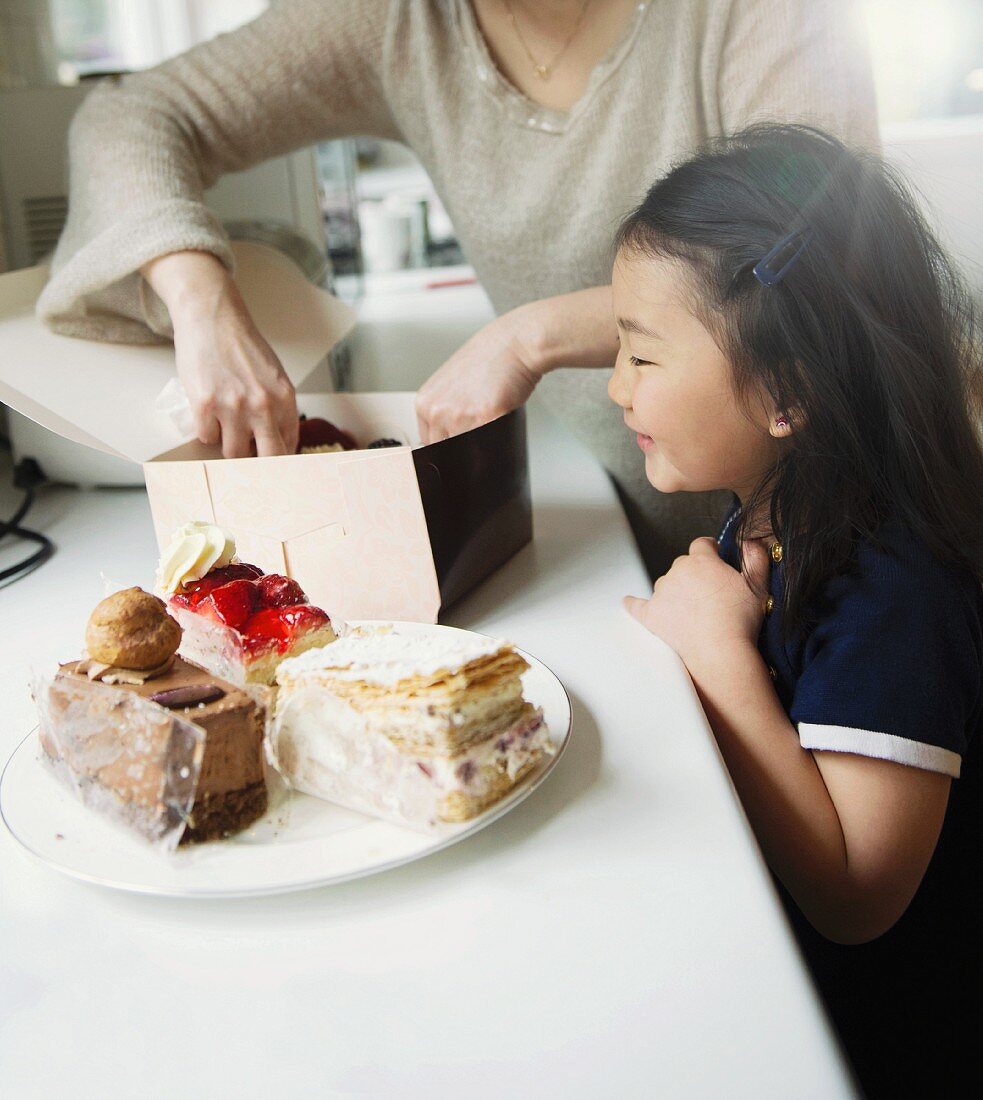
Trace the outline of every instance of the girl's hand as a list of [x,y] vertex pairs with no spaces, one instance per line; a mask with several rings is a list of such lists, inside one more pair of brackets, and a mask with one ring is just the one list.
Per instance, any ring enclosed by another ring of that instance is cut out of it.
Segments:
[[195,418],[198,439],[207,444],[221,444],[224,457],[267,456],[294,453],[297,444],[298,418],[294,389],[272,349],[257,329],[230,275],[217,258],[205,253],[184,252],[165,255],[145,266],[141,271],[168,306],[173,328],[177,371]]
[[416,410],[421,443],[433,443],[484,424],[521,406],[529,398],[542,375],[526,333],[522,311],[514,310],[488,323],[474,335],[437,370],[419,390],[416,399]]
[[650,631],[672,647],[691,671],[704,658],[718,656],[737,647],[756,644],[764,615],[769,565],[768,554],[761,540],[748,540],[743,544],[744,566],[749,579],[720,559],[715,540],[701,537],[692,543],[687,554],[677,558],[667,574],[657,580],[651,597],[647,600],[630,596],[624,599],[624,607]]

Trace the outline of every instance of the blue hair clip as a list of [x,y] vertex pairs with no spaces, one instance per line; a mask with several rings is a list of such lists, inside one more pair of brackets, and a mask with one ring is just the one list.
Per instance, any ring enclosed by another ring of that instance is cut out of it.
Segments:
[[[813,236],[813,230],[807,227],[791,232],[784,237],[753,267],[753,274],[763,286],[770,288],[778,284],[797,261]],[[775,262],[797,244],[794,250],[781,267],[776,269]]]

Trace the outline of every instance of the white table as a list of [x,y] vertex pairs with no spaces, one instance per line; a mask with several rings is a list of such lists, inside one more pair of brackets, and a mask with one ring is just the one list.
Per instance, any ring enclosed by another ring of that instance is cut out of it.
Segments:
[[[477,836],[413,865],[341,886],[257,900],[188,902],[127,895],[76,882],[36,863],[1,829],[0,1092],[10,1097],[322,1097],[326,1095],[524,1097],[830,1098],[855,1094],[689,680],[677,657],[621,611],[620,597],[647,589],[644,574],[610,483],[585,451],[538,414],[531,432],[536,540],[447,617],[450,623],[507,636],[545,661],[567,685],[574,707],[573,740],[555,773],[533,797]],[[87,615],[103,593],[100,571],[118,582],[150,584],[155,557],[149,510],[141,490],[45,492],[30,519],[57,540],[60,552],[41,571],[0,592],[0,689],[4,703],[0,745],[4,760],[35,722],[26,684],[29,664],[67,658],[79,648]]]

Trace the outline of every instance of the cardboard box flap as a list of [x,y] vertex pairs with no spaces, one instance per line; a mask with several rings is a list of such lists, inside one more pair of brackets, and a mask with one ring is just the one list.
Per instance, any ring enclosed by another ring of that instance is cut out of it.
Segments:
[[[173,347],[109,344],[70,338],[53,333],[35,318],[35,303],[47,279],[47,268],[35,267],[0,276],[0,401],[65,437],[141,463],[171,451],[187,442],[170,416],[154,408],[157,396],[175,373]],[[344,303],[311,284],[289,258],[272,248],[251,242],[233,242],[237,270],[235,278],[248,308],[294,384],[298,386],[354,324],[354,314]]]
[[443,607],[448,608],[533,538],[525,410],[521,407],[476,429],[412,451]]

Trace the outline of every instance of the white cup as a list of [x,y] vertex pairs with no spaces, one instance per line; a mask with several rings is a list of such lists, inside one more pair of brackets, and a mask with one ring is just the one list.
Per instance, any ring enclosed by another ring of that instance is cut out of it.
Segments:
[[384,201],[366,200],[359,203],[359,217],[363,263],[368,272],[388,272],[406,269],[410,264],[411,234],[411,213],[407,210]]

